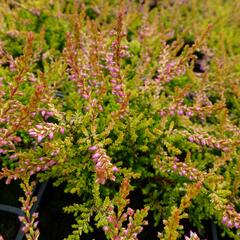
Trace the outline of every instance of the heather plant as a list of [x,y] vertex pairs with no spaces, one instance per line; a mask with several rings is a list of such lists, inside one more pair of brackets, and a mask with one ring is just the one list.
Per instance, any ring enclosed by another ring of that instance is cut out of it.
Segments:
[[[24,196],[19,199],[24,215],[19,217],[26,239],[41,239],[41,232],[38,226],[38,213],[30,211],[36,199],[33,188],[37,182],[52,180],[56,187],[65,183],[65,192],[77,196],[78,202],[64,208],[65,213],[74,215],[76,223],[72,225],[73,231],[66,239],[80,239],[100,228],[106,239],[120,240],[129,239],[143,239],[145,230],[151,227],[157,231],[150,236],[165,240],[205,238],[204,222],[211,220],[217,224],[223,235],[238,240],[240,232],[239,194],[240,172],[239,146],[240,142],[239,115],[240,111],[239,47],[238,1],[197,1],[193,0],[185,1],[59,1],[41,0],[35,1],[5,1],[0,4],[0,23],[2,27],[0,34],[0,146],[1,167],[0,176],[8,184],[19,179]],[[193,226],[197,232],[187,232]],[[139,198],[136,204],[134,195]]]

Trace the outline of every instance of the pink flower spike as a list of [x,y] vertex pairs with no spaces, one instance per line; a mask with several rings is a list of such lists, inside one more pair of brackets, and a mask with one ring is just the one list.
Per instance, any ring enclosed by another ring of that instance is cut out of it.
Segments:
[[12,179],[8,178],[7,179],[5,182],[5,184],[8,184],[6,185],[10,184],[11,180]]
[[179,162],[179,158],[177,157],[175,157],[174,161],[177,162]]
[[119,172],[119,170],[115,165],[112,170],[114,171],[112,172]]
[[41,171],[41,167],[38,166],[36,169],[37,172]]
[[174,111],[171,110],[170,113],[171,117],[172,116],[174,115]]
[[63,134],[64,134],[65,130],[64,127],[61,127],[60,129],[60,133]]
[[129,207],[127,210],[127,214],[130,216],[133,216],[134,212],[134,210],[133,209]]
[[115,88],[114,89],[118,91],[119,89],[120,91],[122,87],[120,86],[122,85],[117,85],[113,87]]
[[160,112],[160,116],[162,117],[165,116],[165,113],[162,109]]
[[194,142],[194,138],[191,136],[187,139],[191,142]]
[[190,175],[189,178],[191,180],[195,179],[194,178],[194,176]]
[[181,173],[184,177],[185,176],[187,172],[185,171],[187,170],[182,170]]
[[85,99],[89,99],[89,95],[87,94],[82,94],[82,97]]
[[222,223],[225,224],[227,223],[228,219],[227,215],[226,217],[225,215],[222,219]]
[[36,221],[34,224],[34,228],[37,228],[39,221]]
[[110,179],[113,181],[117,180],[115,179],[117,178],[113,175]]
[[183,110],[178,110],[178,115],[181,115],[179,116],[183,115]]
[[42,135],[38,135],[37,141],[40,142],[43,140],[43,136]]
[[102,162],[97,162],[96,167],[100,167],[99,168],[102,166]]
[[44,171],[48,169],[48,166],[44,166],[43,169]]
[[109,231],[109,227],[108,226],[104,226],[103,228],[104,232],[105,232]]
[[11,159],[17,158],[17,154],[14,154],[9,157]]
[[134,239],[137,237],[137,233],[133,233],[132,236]]
[[233,225],[233,224],[231,220],[230,219],[227,223],[227,227],[231,228]]
[[27,227],[23,227],[21,228],[22,232],[26,233],[28,230],[28,228]]
[[215,145],[214,143],[215,147],[219,149],[221,147],[219,143],[215,143]]
[[239,222],[235,222],[235,228],[238,229],[240,228],[240,223]]
[[124,231],[124,235],[127,235],[128,233],[128,229],[125,229]]
[[49,139],[53,139],[54,135],[53,132],[50,132],[49,135]]
[[44,117],[46,113],[46,111],[45,110],[41,111],[42,118],[43,117]]
[[90,151],[96,151],[97,150],[97,146],[93,145],[95,146],[91,146],[87,149]]
[[113,223],[114,222],[114,218],[112,216],[108,216],[107,218],[108,222]]
[[25,217],[23,216],[18,216],[19,221],[22,222],[24,221]]
[[39,124],[38,125],[37,123],[36,128],[42,130],[43,128],[43,126]]
[[51,166],[55,165],[55,161],[51,160],[49,163],[49,166]]
[[96,154],[92,155],[92,159],[96,160],[101,156],[100,153],[94,153]]
[[48,111],[47,114],[50,118],[51,117],[55,114],[52,112]]
[[189,111],[185,114],[190,117],[194,115],[193,114],[191,111]]
[[29,135],[32,137],[36,137],[38,135],[36,134],[38,133],[29,131]]

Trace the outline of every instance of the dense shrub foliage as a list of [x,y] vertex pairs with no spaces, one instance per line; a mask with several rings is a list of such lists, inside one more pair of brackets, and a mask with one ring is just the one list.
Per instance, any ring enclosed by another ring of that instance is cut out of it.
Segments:
[[[41,234],[38,228],[38,213],[31,213],[31,208],[36,200],[32,191],[36,182],[52,179],[57,187],[65,182],[65,192],[78,196],[78,200],[74,205],[64,207],[64,212],[75,215],[76,223],[72,226],[73,232],[66,239],[78,239],[98,228],[104,232],[106,239],[121,240],[140,239],[146,229],[155,229],[154,237],[165,240],[205,238],[205,221],[215,221],[225,238],[240,239],[240,196],[239,192],[240,176],[240,66],[239,62],[240,46],[240,5],[238,0],[190,0],[142,1],[92,0],[78,1],[24,0],[12,1],[0,1],[0,152],[1,166],[0,177],[8,184],[18,179],[25,195],[20,199],[25,216],[19,217],[26,239],[38,239]],[[189,233],[189,226],[193,226],[195,232]]]

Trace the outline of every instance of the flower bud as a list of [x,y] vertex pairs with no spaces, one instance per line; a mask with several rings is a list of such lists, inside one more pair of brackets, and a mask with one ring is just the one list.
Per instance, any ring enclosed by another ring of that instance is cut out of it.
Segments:
[[87,149],[90,151],[95,151],[99,148],[98,147],[94,145],[95,146],[91,146]]

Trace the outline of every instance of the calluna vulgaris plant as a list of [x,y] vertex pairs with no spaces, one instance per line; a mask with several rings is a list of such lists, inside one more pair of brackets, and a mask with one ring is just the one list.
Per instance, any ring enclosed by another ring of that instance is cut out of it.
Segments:
[[208,0],[204,1],[188,0],[139,1],[95,0],[76,1],[26,0],[0,2],[0,153],[1,163],[0,178],[9,184],[16,180],[20,181],[24,195],[20,199],[25,215],[18,217],[27,240],[39,239],[41,235],[38,225],[38,212],[30,212],[37,197],[33,195],[36,182],[52,180],[56,187],[65,182],[65,192],[77,195],[78,202],[64,208],[64,212],[73,214],[76,221],[72,233],[64,239],[80,239],[99,228],[107,239],[118,240],[150,239],[146,235],[149,228],[153,237],[166,240],[185,239],[205,239],[205,222],[214,221],[225,238],[240,239],[240,197],[239,193],[240,179],[240,71],[239,58],[240,50],[239,1]]

